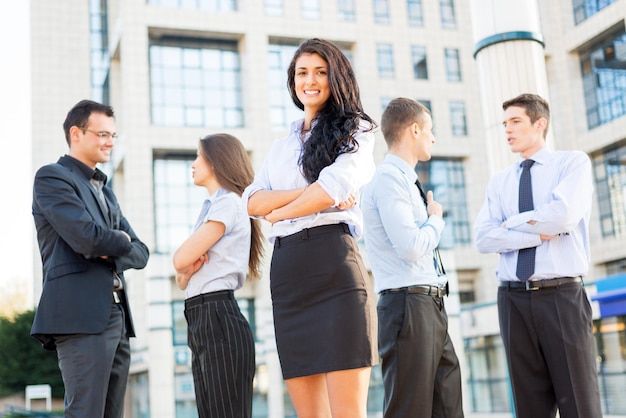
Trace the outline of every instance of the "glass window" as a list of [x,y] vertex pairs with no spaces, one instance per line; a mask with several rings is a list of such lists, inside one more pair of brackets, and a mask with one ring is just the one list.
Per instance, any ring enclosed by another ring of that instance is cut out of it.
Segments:
[[611,317],[603,318],[594,322],[594,328],[598,352],[598,356],[600,361],[598,365],[598,379],[604,415],[621,415],[626,414],[626,397],[624,397],[624,387],[626,387],[626,316],[620,315]]
[[409,25],[415,27],[424,27],[424,20],[423,11],[422,0],[407,0],[408,13],[408,17]]
[[434,119],[432,113],[433,112],[432,107],[431,100],[425,99],[416,99],[419,103],[423,104],[431,113],[431,119],[435,120]]
[[367,405],[368,417],[382,417],[382,408],[384,404],[384,384],[382,374],[382,369],[380,364],[379,364],[371,368],[370,383],[368,392]]
[[394,78],[394,69],[393,48],[391,44],[377,44],[377,56],[379,76],[382,78]]
[[613,35],[592,47],[589,51],[580,55],[581,68],[586,107],[588,128],[591,129],[611,121],[626,114],[626,73],[624,69],[626,65],[626,35],[622,29],[619,34]]
[[380,24],[390,24],[390,13],[388,0],[373,0],[374,22]]
[[301,9],[302,17],[306,19],[320,19],[320,0],[301,0]]
[[148,4],[160,6],[179,8],[197,9],[216,12],[237,11],[237,0],[148,0]]
[[626,234],[626,145],[623,145],[605,150],[592,159],[596,186],[596,196],[598,200],[598,206],[600,225],[603,237],[613,236],[618,237]]
[[172,317],[173,327],[172,331],[173,339],[173,346],[187,346],[187,322],[184,316],[184,301],[174,301],[171,303],[172,307]]
[[191,40],[180,38],[174,38],[151,43],[150,53],[152,124],[164,126],[192,126],[216,128],[234,128],[243,126],[243,110],[241,96],[241,73],[236,42],[218,42]]
[[623,259],[620,259],[604,263],[605,270],[607,276],[614,275],[622,273],[626,273],[626,258],[621,258]]
[[496,412],[507,412],[511,410],[507,366],[505,352],[499,335],[487,335],[465,339],[465,354],[468,366],[469,374],[467,378],[473,412],[491,413]]
[[467,211],[466,190],[464,182],[464,175],[463,162],[458,159],[445,159],[433,157],[430,161],[419,163],[416,167],[416,171],[425,189],[432,190],[435,198],[443,206],[446,217],[446,226],[441,237],[440,246],[445,249],[453,248],[457,245],[467,245],[471,244],[470,226]]
[[453,82],[457,82],[461,81],[461,71],[459,54],[459,50],[455,48],[445,48],[444,52],[447,81]]
[[110,100],[109,76],[110,66],[110,60],[108,44],[108,27],[107,0],[89,0],[90,32],[90,50],[91,72],[91,99],[102,103],[109,104]]
[[381,98],[381,112],[385,112],[384,111],[390,102],[392,99],[393,101],[393,97],[392,97],[385,96]]
[[465,103],[461,101],[450,101],[450,108],[451,130],[453,136],[467,136],[467,121],[466,114]]
[[149,398],[150,400],[149,387],[149,376],[147,372],[140,373],[133,373],[128,376],[128,395],[127,400],[130,410],[129,416],[136,418],[148,418],[151,416],[150,411],[150,405]]
[[266,15],[275,16],[282,16],[284,12],[284,7],[283,0],[264,0],[264,10]]
[[615,2],[617,0],[573,0],[573,9],[574,13],[575,23],[578,24],[590,17],[609,5]]
[[428,69],[427,62],[426,47],[422,46],[413,45],[411,48],[414,78],[417,79],[428,79]]
[[433,127],[432,131],[434,135],[436,131],[436,127],[435,118],[433,112],[432,104],[431,100],[425,99],[419,99],[415,99],[422,104],[430,111],[431,119],[433,123]]
[[172,254],[185,239],[192,233],[195,222],[201,209],[202,203],[206,198],[206,189],[194,185],[191,173],[191,164],[196,157],[195,152],[187,154],[165,154],[155,155],[153,165],[155,221],[156,253]]
[[338,0],[338,9],[339,19],[343,21],[355,21],[356,10],[355,9],[355,0]]
[[468,270],[458,269],[457,271],[458,287],[460,303],[462,304],[472,304],[476,302],[476,294],[475,289],[479,279],[479,270]]
[[257,338],[256,326],[255,299],[251,298],[236,298],[242,313],[248,322],[251,328],[253,334],[255,338],[255,341],[259,341]]
[[456,27],[455,9],[454,4],[454,0],[440,0],[440,6],[441,22],[442,28],[447,29],[455,29]]
[[195,399],[195,391],[192,373],[190,372],[186,372],[182,373],[175,373],[174,380],[175,412],[175,418],[197,418],[198,416]]
[[287,128],[292,121],[299,119],[303,117],[303,112],[293,102],[287,88],[287,70],[290,63],[297,48],[297,44],[290,45],[284,44],[270,44],[268,48],[268,57],[269,69],[268,73],[269,81],[269,99],[271,126],[274,128],[281,129]]

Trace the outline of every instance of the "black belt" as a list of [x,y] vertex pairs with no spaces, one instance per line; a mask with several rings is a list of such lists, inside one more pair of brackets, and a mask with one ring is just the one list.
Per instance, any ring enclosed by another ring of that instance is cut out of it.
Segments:
[[447,282],[445,285],[416,285],[398,288],[387,289],[380,292],[379,295],[384,295],[390,293],[405,293],[427,295],[438,297],[443,297],[449,294]]
[[185,300],[185,307],[189,308],[209,302],[212,302],[226,300],[234,300],[234,290],[222,290],[198,295]]
[[276,237],[275,239],[274,246],[277,247],[294,242],[308,239],[309,237],[318,235],[333,231],[342,231],[346,233],[350,233],[348,225],[344,223],[339,223],[337,224],[330,224],[318,226],[310,228],[306,228],[296,233],[283,237]]
[[500,287],[514,290],[531,291],[557,287],[564,285],[566,285],[582,283],[582,277],[578,276],[579,277],[563,277],[550,279],[538,280],[516,281],[500,281]]

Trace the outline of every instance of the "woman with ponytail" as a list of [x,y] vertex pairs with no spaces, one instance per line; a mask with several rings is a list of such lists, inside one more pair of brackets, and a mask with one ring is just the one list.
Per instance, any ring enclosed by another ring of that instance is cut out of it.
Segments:
[[253,181],[253,171],[246,151],[238,139],[228,134],[213,134],[200,140],[197,157],[192,166],[193,184],[206,188],[209,195],[202,208],[192,235],[178,248],[173,257],[177,283],[186,294],[184,313],[188,323],[188,343],[192,353],[192,369],[199,418],[248,418],[252,416],[253,380],[255,371],[255,350],[253,334],[232,293],[243,286],[246,276],[257,279],[260,275],[263,240],[259,222],[249,218],[241,202],[243,189]]

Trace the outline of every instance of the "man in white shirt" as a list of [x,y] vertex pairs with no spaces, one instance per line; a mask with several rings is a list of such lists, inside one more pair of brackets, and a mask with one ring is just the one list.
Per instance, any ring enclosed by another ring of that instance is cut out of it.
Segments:
[[434,200],[432,190],[424,194],[414,169],[418,161],[429,161],[435,139],[432,133],[432,119],[427,108],[412,99],[398,98],[391,101],[384,112],[381,121],[382,131],[388,146],[388,154],[371,181],[364,189],[361,200],[365,229],[364,235],[375,283],[375,289],[380,295],[377,308],[379,325],[379,352],[381,357],[384,386],[384,418],[437,417],[462,418],[461,376],[458,359],[448,333],[448,321],[443,298],[447,293],[447,281],[439,261],[437,248],[444,226],[442,206]]
[[587,275],[589,266],[589,247],[588,230],[593,190],[591,164],[587,155],[580,151],[551,151],[546,146],[545,138],[549,121],[549,105],[542,97],[532,94],[523,94],[503,103],[505,135],[512,152],[520,154],[522,161],[494,175],[487,186],[486,199],[475,222],[476,245],[481,253],[496,253],[500,255],[497,276],[500,281],[498,300],[500,330],[507,356],[517,418],[554,417],[558,407],[561,418],[598,418],[602,416],[597,378],[591,308],[581,279]]

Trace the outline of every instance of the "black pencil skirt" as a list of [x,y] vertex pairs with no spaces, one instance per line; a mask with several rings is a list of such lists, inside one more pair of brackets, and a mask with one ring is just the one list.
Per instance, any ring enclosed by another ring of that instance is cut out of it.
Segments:
[[270,280],[276,341],[284,379],[376,365],[378,361],[377,346],[377,327],[374,295],[356,243],[345,224],[334,224],[307,229],[292,235],[276,239],[271,263]]

